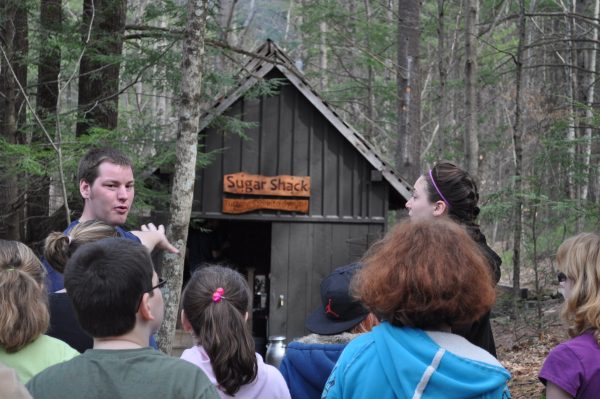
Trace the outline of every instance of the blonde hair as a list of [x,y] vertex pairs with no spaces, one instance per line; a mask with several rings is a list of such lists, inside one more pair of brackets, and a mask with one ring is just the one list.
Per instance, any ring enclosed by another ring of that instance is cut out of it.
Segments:
[[557,253],[557,260],[559,269],[564,272],[572,284],[570,295],[566,300],[562,313],[563,317],[568,324],[568,331],[571,338],[590,330],[593,331],[596,341],[600,346],[600,235],[596,233],[580,233],[564,241],[560,246]]
[[63,273],[68,260],[74,252],[79,246],[105,238],[114,237],[119,237],[116,228],[103,222],[94,220],[89,220],[76,225],[66,234],[58,232],[53,232],[49,234],[45,241],[44,256],[50,265],[58,272]]
[[10,353],[16,352],[37,338],[47,330],[49,323],[49,314],[47,304],[47,295],[43,284],[46,274],[42,265],[31,249],[19,242],[15,241],[0,240],[0,346]]

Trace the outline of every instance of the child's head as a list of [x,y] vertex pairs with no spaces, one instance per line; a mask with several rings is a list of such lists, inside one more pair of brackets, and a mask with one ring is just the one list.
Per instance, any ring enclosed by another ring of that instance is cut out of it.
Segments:
[[210,266],[198,270],[193,274],[183,293],[182,304],[182,321],[185,329],[193,333],[197,344],[202,346],[209,356],[220,389],[230,395],[235,394],[241,386],[253,381],[256,376],[257,366],[253,340],[246,323],[247,313],[249,309],[250,295],[250,290],[244,277],[234,270],[219,266]]
[[140,309],[152,298],[151,304],[154,317],[148,324],[153,329],[158,329],[162,321],[164,305],[161,292],[157,287],[158,281],[150,254],[145,246],[135,241],[121,238],[106,238],[82,246],[70,257],[65,270],[65,286],[81,327],[94,338],[117,337],[128,333],[133,330],[140,321],[146,321],[147,317],[142,318]]
[[10,353],[19,350],[42,334],[47,330],[49,322],[49,315],[47,307],[47,296],[43,284],[45,277],[45,270],[31,249],[21,242],[0,240],[0,346]]
[[580,233],[564,241],[560,246],[557,253],[558,268],[566,275],[567,279],[565,283],[565,294],[566,302],[562,313],[569,325],[569,335],[576,336],[587,330],[596,330],[596,337],[599,338],[598,330],[600,330],[600,235],[596,233]]
[[383,239],[372,246],[363,260],[364,265],[353,280],[353,290],[364,305],[371,311],[394,325],[436,330],[448,326],[462,325],[473,322],[490,310],[495,300],[493,283],[487,261],[478,246],[469,236],[465,228],[447,218],[411,218],[396,224]]

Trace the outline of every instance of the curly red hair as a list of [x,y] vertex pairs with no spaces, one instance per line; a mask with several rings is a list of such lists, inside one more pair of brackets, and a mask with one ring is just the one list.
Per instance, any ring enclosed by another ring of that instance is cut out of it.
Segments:
[[445,325],[452,326],[474,322],[490,310],[495,300],[493,282],[487,261],[478,246],[470,237],[465,228],[445,218],[433,218],[416,220],[406,220],[397,224],[385,237],[371,248],[363,260],[364,267],[358,272],[353,283],[353,290],[358,299],[374,313],[395,325],[429,329],[435,329]]

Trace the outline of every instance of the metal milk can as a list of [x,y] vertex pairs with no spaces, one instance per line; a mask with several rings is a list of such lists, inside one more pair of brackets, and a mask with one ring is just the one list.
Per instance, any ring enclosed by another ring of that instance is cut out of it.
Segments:
[[285,354],[286,347],[284,342],[286,338],[285,336],[268,336],[268,343],[266,353],[266,363],[278,368]]

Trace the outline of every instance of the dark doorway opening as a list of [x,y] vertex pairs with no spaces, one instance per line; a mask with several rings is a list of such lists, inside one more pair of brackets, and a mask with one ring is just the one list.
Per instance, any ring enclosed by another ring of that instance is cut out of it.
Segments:
[[256,351],[264,357],[266,349],[269,306],[269,279],[271,260],[271,223],[267,222],[212,219],[206,219],[200,222],[195,221],[189,231],[188,240],[188,253],[184,280],[187,281],[192,271],[204,264],[220,264],[234,268],[246,277],[252,293],[252,310],[249,314],[249,321],[256,346]]

